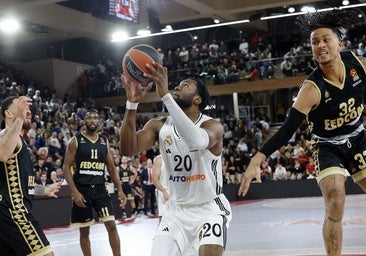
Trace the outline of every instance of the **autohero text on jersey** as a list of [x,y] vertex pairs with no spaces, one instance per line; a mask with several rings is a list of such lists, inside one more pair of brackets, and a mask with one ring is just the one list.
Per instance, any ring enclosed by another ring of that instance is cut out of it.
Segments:
[[176,182],[187,182],[202,181],[206,179],[206,176],[203,174],[198,174],[194,175],[188,176],[170,175],[169,180],[169,181]]

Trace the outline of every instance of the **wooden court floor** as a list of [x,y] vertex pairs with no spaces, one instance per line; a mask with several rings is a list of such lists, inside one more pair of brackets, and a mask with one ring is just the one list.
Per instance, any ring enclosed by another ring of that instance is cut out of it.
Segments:
[[[322,225],[324,214],[322,197],[308,197],[305,198],[271,199],[252,201],[243,201],[232,204],[233,218],[228,233],[228,242],[224,256],[311,256],[324,255],[322,235]],[[346,199],[346,207],[343,225],[344,234],[342,255],[346,256],[357,255],[366,255],[366,195],[349,195]],[[149,256],[155,229],[158,223],[158,218],[142,216],[130,222],[117,224],[122,246],[122,256]],[[50,241],[56,255],[82,256],[79,245],[78,230],[68,227],[57,227],[44,230]],[[107,256],[112,255],[108,242],[108,237],[103,224],[97,223],[92,226],[90,234],[93,256]]]

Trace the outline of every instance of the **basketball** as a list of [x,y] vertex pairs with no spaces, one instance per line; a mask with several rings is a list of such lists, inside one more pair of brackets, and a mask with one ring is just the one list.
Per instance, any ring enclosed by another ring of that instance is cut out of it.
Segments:
[[151,74],[149,69],[147,69],[146,64],[154,65],[151,63],[155,62],[161,64],[162,64],[162,60],[160,55],[158,51],[153,47],[149,45],[144,44],[140,44],[134,46],[127,51],[124,57],[122,62],[122,66],[123,74],[131,81],[146,86],[151,80],[143,76],[144,73]]

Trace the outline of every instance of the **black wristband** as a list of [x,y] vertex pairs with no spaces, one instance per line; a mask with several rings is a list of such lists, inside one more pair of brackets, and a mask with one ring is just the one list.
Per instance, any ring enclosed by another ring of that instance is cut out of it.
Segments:
[[262,147],[259,151],[261,152],[267,157],[270,155],[282,146],[287,144],[290,139],[305,119],[306,115],[300,112],[296,109],[292,107],[289,114],[286,118],[283,124],[279,129]]

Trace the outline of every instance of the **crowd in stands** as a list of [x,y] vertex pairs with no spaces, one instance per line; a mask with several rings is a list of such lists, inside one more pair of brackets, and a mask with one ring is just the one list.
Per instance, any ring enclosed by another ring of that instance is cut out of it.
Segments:
[[[236,183],[239,184],[242,180],[243,174],[252,157],[262,145],[263,141],[267,139],[271,135],[270,130],[270,124],[266,122],[266,118],[258,116],[253,120],[229,120],[229,122],[223,122],[225,130],[224,141],[224,151],[222,156],[222,160],[224,175],[224,180],[226,184]],[[261,182],[273,180],[284,180],[291,179],[291,180],[315,178],[315,166],[310,151],[310,142],[309,131],[305,123],[303,124],[292,137],[288,144],[282,147],[275,152],[265,161],[261,164]]]
[[[250,36],[244,35],[240,41],[218,41],[214,39],[210,42],[200,43],[194,43],[190,45],[183,45],[165,49],[157,48],[163,61],[163,65],[167,67],[170,75],[170,89],[174,88],[178,81],[188,76],[196,76],[208,78],[215,85],[234,83],[240,80],[273,79],[277,77],[295,76],[299,73],[310,74],[316,66],[311,54],[311,45],[308,39],[302,39],[300,35],[296,32],[288,36],[272,33],[254,34]],[[120,80],[120,63],[115,63],[109,58],[103,56],[93,68],[82,73],[77,81],[80,88],[88,88],[88,90],[81,90],[84,95],[89,92],[93,98],[98,97],[118,95],[125,92]],[[361,56],[365,54],[366,35],[363,35],[364,25],[355,27],[342,42],[342,50],[352,50],[357,54]]]
[[[239,82],[239,80],[274,79],[276,70],[280,72],[279,76],[293,76],[300,72],[304,72],[308,74],[313,70],[316,64],[312,61],[310,44],[301,42],[298,35],[295,34],[285,42],[278,43],[282,38],[280,35],[274,34],[269,35],[265,34],[260,37],[257,33],[248,39],[245,36],[241,41],[227,42],[222,40],[218,42],[215,39],[210,42],[200,44],[184,45],[167,49],[157,48],[163,61],[163,65],[168,68],[170,79],[170,89],[174,88],[177,82],[183,78],[190,76],[202,77],[206,78],[216,85]],[[118,95],[125,92],[120,80],[120,64],[115,64],[108,58],[103,56],[99,62],[91,69],[86,71],[78,78],[77,83],[80,88],[88,88],[88,90],[82,90],[83,93],[90,92],[92,97],[98,97]],[[284,49],[283,45],[289,46]]]

